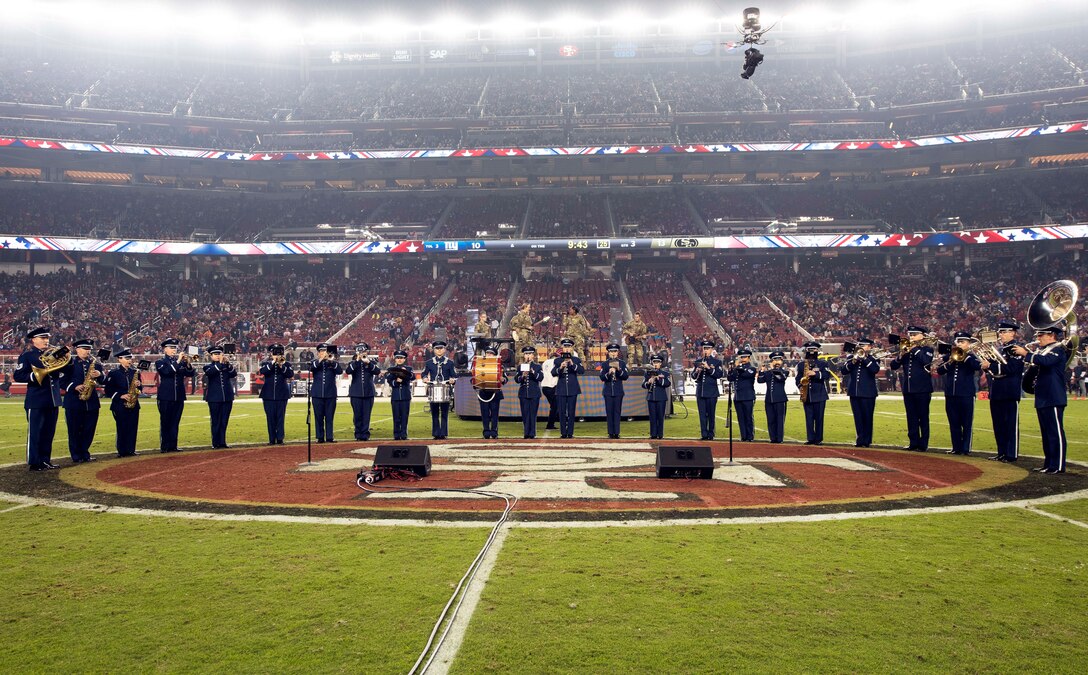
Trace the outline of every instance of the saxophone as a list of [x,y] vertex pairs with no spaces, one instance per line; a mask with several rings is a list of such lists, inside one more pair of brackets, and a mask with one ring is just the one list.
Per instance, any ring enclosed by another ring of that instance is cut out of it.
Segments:
[[139,370],[136,370],[130,382],[127,394],[131,397],[129,400],[124,401],[124,406],[128,409],[132,409],[138,407],[138,398],[140,382],[140,375]]
[[85,378],[83,384],[83,389],[79,394],[80,401],[87,401],[91,398],[95,391],[96,385],[95,378],[101,374],[96,368],[96,363],[92,357],[87,369]]
[[803,375],[799,383],[800,400],[803,402],[808,402],[808,398],[810,383],[809,377],[807,371],[815,367],[815,363],[818,359],[818,357],[810,358],[806,356],[802,363],[801,367],[804,368],[806,374]]

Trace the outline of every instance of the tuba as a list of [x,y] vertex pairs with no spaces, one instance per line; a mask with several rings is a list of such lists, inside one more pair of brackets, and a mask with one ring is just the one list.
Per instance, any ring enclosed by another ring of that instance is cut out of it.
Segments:
[[[1080,343],[1077,328],[1076,306],[1079,296],[1078,286],[1070,280],[1059,280],[1047,285],[1036,296],[1030,304],[1027,314],[1028,324],[1036,330],[1053,327],[1062,324],[1067,334],[1066,338],[1048,347],[1061,346],[1067,350],[1068,354],[1066,365],[1067,369],[1075,360]],[[1038,375],[1037,366],[1029,365],[1024,372],[1022,388],[1027,393],[1034,393],[1035,385]]]
[[33,376],[39,385],[43,383],[45,378],[67,366],[71,361],[71,350],[67,347],[60,346],[47,348],[41,355],[40,360],[44,367],[32,366],[32,370]]

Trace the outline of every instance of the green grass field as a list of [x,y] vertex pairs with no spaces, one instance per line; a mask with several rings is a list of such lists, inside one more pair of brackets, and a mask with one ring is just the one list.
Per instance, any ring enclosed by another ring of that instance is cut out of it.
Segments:
[[[1088,670],[1088,529],[1018,507],[986,511],[829,522],[705,526],[512,529],[503,546],[451,670],[466,673],[795,671],[828,672],[1007,672],[1078,673]],[[481,528],[391,527],[200,521],[0,505],[0,542],[6,555],[0,585],[0,672],[138,671],[181,672],[408,672],[459,576],[474,558],[487,532]],[[1,462],[22,462],[25,430],[21,400],[0,401]],[[227,438],[233,445],[265,441],[261,405],[238,403]],[[1071,401],[1066,417],[1071,460],[1088,461],[1088,402]],[[878,405],[876,444],[903,445],[902,402],[885,396]],[[189,446],[209,444],[206,404],[188,404],[180,443]],[[847,401],[833,401],[828,408],[826,441],[852,443],[853,431]],[[1023,453],[1039,454],[1035,416],[1026,401],[1021,409]],[[977,402],[975,449],[993,449],[985,400]],[[1038,507],[1081,522],[1088,520],[1088,499]],[[138,448],[156,448],[157,415],[146,405]],[[698,436],[693,404],[690,417],[666,421],[667,436]],[[112,453],[113,421],[106,411],[92,453]],[[422,403],[414,404],[410,436],[429,439],[429,419]],[[305,439],[304,410],[300,404],[289,412],[288,438]],[[391,437],[388,402],[375,408],[375,439]],[[948,445],[942,405],[934,402],[934,446]],[[791,401],[786,435],[801,439],[804,422],[798,405]],[[350,440],[350,406],[340,403],[336,437]],[[479,437],[479,422],[452,421],[452,436]],[[579,424],[578,435],[605,437],[604,422]],[[63,416],[53,457],[67,457]],[[625,425],[626,437],[646,437],[647,424]],[[520,439],[520,425],[503,422],[499,433]]]

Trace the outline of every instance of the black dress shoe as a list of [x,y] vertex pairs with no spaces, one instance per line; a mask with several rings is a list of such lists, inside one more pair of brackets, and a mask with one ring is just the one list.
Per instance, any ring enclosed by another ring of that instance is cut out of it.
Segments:
[[1000,455],[994,455],[996,456],[992,456],[985,458],[989,461],[1005,461],[1004,457]]
[[61,468],[60,466],[53,464],[50,462],[45,462],[43,463],[46,469],[51,470],[57,470]]
[[50,468],[44,464],[34,464],[29,466],[29,471],[35,472],[46,471]]
[[1032,469],[1032,472],[1040,473],[1044,473],[1050,470],[1044,467],[1039,467],[1037,468]]
[[944,453],[947,454],[952,455],[959,454],[957,451],[953,450],[948,450]]
[[1048,469],[1042,472],[1049,475],[1062,474],[1066,472],[1064,470],[1052,469]]

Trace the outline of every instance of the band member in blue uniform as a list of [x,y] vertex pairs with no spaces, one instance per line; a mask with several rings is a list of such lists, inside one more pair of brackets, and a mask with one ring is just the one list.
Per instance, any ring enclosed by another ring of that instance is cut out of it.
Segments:
[[[68,446],[73,463],[82,463],[96,460],[90,454],[89,449],[94,437],[100,412],[100,401],[96,386],[105,382],[104,366],[91,355],[93,341],[86,339],[77,339],[72,345],[76,353],[67,366],[59,371],[58,385],[62,394],[62,400],[68,432]],[[91,384],[86,384],[88,371],[91,371]]]
[[826,403],[828,399],[827,383],[831,378],[826,361],[819,359],[821,344],[813,340],[803,344],[803,358],[797,369],[795,380],[799,390],[804,392],[802,402],[806,423],[806,445],[822,444]]
[[385,380],[391,387],[391,404],[392,408],[394,440],[408,440],[408,425],[415,374],[412,368],[406,364],[407,352],[398,349],[394,354],[394,364],[386,371]]
[[345,369],[352,379],[349,388],[349,395],[353,413],[353,425],[354,439],[360,441],[366,441],[370,439],[370,426],[373,407],[376,395],[375,378],[380,374],[380,368],[375,359],[369,353],[369,345],[364,342],[355,345],[355,353],[352,360]]
[[856,433],[855,447],[871,447],[873,433],[875,405],[878,394],[877,375],[880,369],[880,364],[871,354],[874,342],[868,338],[860,338],[857,344],[857,351],[847,356],[845,362],[841,367],[841,371],[845,378],[844,385],[850,401]]
[[972,337],[970,333],[958,330],[954,335],[954,345],[937,368],[937,373],[943,377],[946,414],[949,422],[952,447],[947,454],[969,455],[972,447],[972,434],[976,384],[975,373],[981,369],[980,360],[970,351]]
[[567,338],[561,340],[562,354],[555,359],[552,374],[558,378],[556,389],[557,404],[559,409],[559,419],[561,434],[561,438],[573,438],[577,403],[577,399],[580,393],[578,375],[584,374],[585,369],[581,359],[573,353],[574,340]]
[[176,452],[178,448],[178,431],[184,408],[186,397],[186,378],[195,377],[195,371],[187,355],[177,357],[179,344],[177,340],[171,338],[161,344],[164,355],[155,365],[159,378],[159,383],[156,396],[160,420],[160,453]]
[[27,462],[30,471],[40,471],[59,468],[51,462],[52,445],[59,413],[59,407],[62,401],[55,371],[42,377],[40,383],[33,373],[32,367],[43,368],[42,356],[49,347],[50,330],[46,328],[41,327],[30,330],[26,335],[32,346],[20,355],[17,367],[13,375],[14,381],[27,384],[27,391],[24,402],[28,423]]
[[664,421],[670,396],[671,378],[667,369],[663,367],[664,360],[661,355],[656,354],[651,357],[651,367],[645,372],[642,386],[646,390],[646,397],[649,419],[649,439],[663,439],[664,429]]
[[[479,401],[483,431],[483,439],[498,439],[498,425],[501,401],[505,398],[501,388],[493,390],[477,391],[477,397]],[[492,345],[488,345],[484,350],[485,356],[498,356],[498,349]],[[509,378],[503,373],[501,379],[501,385],[507,384]]]
[[606,412],[608,437],[615,439],[620,438],[620,426],[624,389],[623,382],[629,378],[629,373],[626,362],[620,358],[620,345],[613,343],[607,345],[607,360],[601,364],[600,378],[603,383],[603,394]]
[[1020,327],[1016,321],[1000,321],[997,329],[998,341],[995,347],[1003,356],[1005,363],[981,359],[982,369],[986,372],[989,383],[989,405],[997,449],[997,454],[989,459],[1005,462],[1016,462],[1019,454],[1019,405],[1022,395],[1024,360],[1009,348],[1013,342]]
[[727,373],[727,379],[733,388],[733,399],[740,429],[741,441],[749,442],[754,441],[755,432],[754,417],[754,403],[756,399],[756,395],[754,386],[758,370],[750,364],[752,353],[749,348],[743,348],[736,352],[737,362]]
[[226,441],[226,433],[235,395],[237,371],[221,347],[215,346],[206,351],[211,361],[204,366],[203,370],[207,378],[207,384],[204,391],[204,400],[208,403],[210,415],[212,448],[216,449],[229,447]]
[[1036,330],[1035,335],[1039,346],[1036,351],[1030,352],[1022,346],[1013,347],[1013,351],[1024,358],[1026,367],[1024,378],[1026,382],[1034,378],[1034,403],[1039,421],[1044,455],[1044,465],[1036,471],[1050,474],[1065,473],[1067,442],[1064,427],[1064,412],[1067,405],[1067,395],[1065,387],[1065,374],[1067,362],[1067,352],[1060,340],[1064,331],[1057,326]]
[[904,449],[924,452],[928,450],[930,431],[929,422],[930,406],[933,389],[932,377],[929,369],[933,360],[933,348],[922,344],[927,329],[918,325],[909,325],[907,331],[909,346],[890,362],[890,369],[895,370],[902,369],[901,382],[907,424],[908,446]]
[[131,351],[125,348],[115,354],[119,365],[108,374],[105,384],[105,395],[110,401],[110,409],[116,425],[116,450],[119,457],[133,456],[137,454],[136,447],[140,413],[139,393],[142,389],[140,370],[134,366]]
[[287,361],[284,346],[279,344],[270,345],[270,358],[260,363],[259,371],[263,378],[263,382],[259,396],[262,400],[265,413],[269,444],[283,444],[285,432],[285,419],[288,402],[292,396],[292,380],[294,373],[291,363]]
[[712,341],[702,341],[700,345],[702,354],[695,363],[691,375],[696,384],[696,396],[700,420],[701,440],[715,440],[716,407],[721,394],[718,381],[724,374],[722,363],[713,355],[714,345]]
[[526,346],[522,348],[523,361],[514,376],[514,381],[519,384],[518,397],[525,439],[533,439],[536,435],[536,427],[539,404],[542,393],[540,384],[544,378],[543,366],[535,362],[536,350],[533,346]]
[[757,375],[757,382],[766,383],[765,406],[769,437],[771,443],[782,443],[784,439],[784,426],[786,415],[788,398],[785,389],[788,373],[784,365],[784,353],[780,351],[774,351],[769,354],[770,361],[769,366],[761,367]]
[[[433,383],[432,386],[451,386],[455,378],[454,364],[446,356],[447,343],[443,341],[436,341],[431,344],[434,356],[426,361],[422,376],[423,381],[427,383]],[[448,434],[448,418],[450,406],[450,402],[440,403],[431,402],[430,407],[432,426],[432,435],[434,439],[445,439]]]
[[314,432],[318,443],[336,443],[333,427],[336,416],[336,381],[344,369],[336,355],[336,346],[323,342],[317,346],[317,357],[310,365],[310,397],[314,406]]

